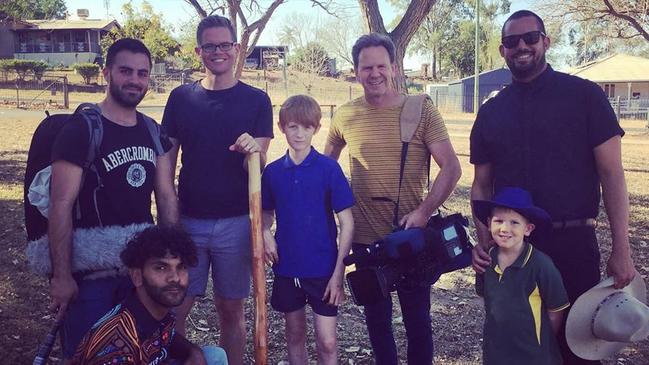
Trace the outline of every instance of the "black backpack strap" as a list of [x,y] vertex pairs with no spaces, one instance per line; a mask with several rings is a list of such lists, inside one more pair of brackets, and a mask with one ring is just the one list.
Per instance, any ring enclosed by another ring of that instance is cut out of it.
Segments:
[[[81,185],[83,186],[85,180],[86,172],[91,171],[96,175],[97,181],[97,185],[94,190],[93,195],[94,199],[93,203],[99,224],[99,226],[103,226],[96,199],[97,190],[102,186],[101,176],[94,163],[95,159],[100,153],[100,148],[103,138],[103,133],[102,112],[98,105],[93,103],[82,103],[77,108],[74,113],[79,115],[83,118],[87,125],[89,133],[89,142],[88,149],[84,163]],[[77,219],[81,219],[81,213],[79,201],[77,198],[76,209],[76,215]]]
[[97,104],[89,103],[81,103],[73,113],[82,116],[88,127],[89,133],[89,146],[84,165],[84,169],[91,169],[92,166],[95,159],[99,154],[99,150],[103,137],[103,127],[101,110]]
[[143,113],[138,113],[142,115],[143,119],[151,137],[153,142],[155,151],[157,156],[162,156],[165,152],[160,139],[161,135],[160,126],[151,118]]

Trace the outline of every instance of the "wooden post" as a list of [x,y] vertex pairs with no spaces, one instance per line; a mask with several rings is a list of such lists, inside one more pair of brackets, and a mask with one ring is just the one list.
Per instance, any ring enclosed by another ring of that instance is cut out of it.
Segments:
[[64,107],[65,109],[69,109],[69,92],[68,81],[67,76],[63,76],[63,89]]
[[253,153],[248,160],[248,168],[249,180],[248,184],[249,192],[249,210],[251,225],[252,253],[252,273],[254,292],[254,313],[255,317],[254,326],[255,365],[267,365],[267,323],[265,265],[263,257],[264,251],[262,232],[261,186],[261,180],[260,153]]
[[616,99],[616,112],[618,120],[619,123],[622,118],[621,117],[621,101],[619,96],[617,96]]

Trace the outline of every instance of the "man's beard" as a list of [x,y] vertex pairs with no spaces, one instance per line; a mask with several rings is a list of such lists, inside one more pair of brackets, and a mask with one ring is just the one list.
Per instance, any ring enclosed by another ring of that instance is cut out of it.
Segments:
[[515,79],[525,79],[539,71],[543,66],[546,62],[545,54],[543,54],[539,60],[535,60],[534,58],[536,54],[532,52],[524,52],[527,53],[531,53],[532,57],[532,62],[522,66],[518,66],[514,58],[520,54],[520,52],[510,58],[506,59],[506,62],[511,72]]
[[[143,286],[147,294],[152,300],[158,304],[167,308],[172,308],[180,305],[183,301],[186,295],[186,291],[187,287],[179,284],[173,284],[162,287],[158,287],[150,284],[143,275]],[[178,294],[175,292],[169,292],[173,289],[178,289],[182,295]]]
[[140,90],[140,94],[134,94],[122,91],[122,88],[128,87],[131,86],[140,88],[138,86],[131,84],[125,84],[121,88],[116,85],[112,80],[112,75],[110,81],[109,86],[109,92],[113,100],[123,107],[132,108],[136,107],[141,101],[144,97],[146,93],[146,88]]

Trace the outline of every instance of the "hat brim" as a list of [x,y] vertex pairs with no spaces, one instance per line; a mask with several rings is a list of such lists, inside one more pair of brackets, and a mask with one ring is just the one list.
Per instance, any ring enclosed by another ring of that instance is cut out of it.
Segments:
[[592,319],[598,305],[608,296],[617,291],[625,291],[643,303],[646,303],[646,286],[639,273],[636,271],[635,277],[630,284],[622,289],[615,289],[613,286],[614,282],[613,277],[607,278],[580,296],[573,305],[568,315],[566,326],[566,339],[569,346],[573,353],[582,358],[588,360],[600,360],[611,356],[629,344],[625,342],[613,342],[600,339],[595,336],[592,331]]
[[483,200],[473,200],[472,203],[474,215],[485,225],[488,226],[488,220],[494,207],[499,207],[511,209],[519,213],[540,229],[544,229],[549,228],[551,219],[548,213],[543,209],[536,207],[523,207]]

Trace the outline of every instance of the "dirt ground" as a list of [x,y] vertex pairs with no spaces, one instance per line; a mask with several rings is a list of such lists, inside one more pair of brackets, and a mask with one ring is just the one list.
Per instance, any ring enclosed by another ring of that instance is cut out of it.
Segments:
[[[26,111],[5,113],[0,109],[0,344],[0,364],[28,364],[32,362],[37,346],[43,339],[53,320],[47,310],[48,298],[46,280],[34,276],[28,270],[24,254],[25,242],[22,203],[22,178],[31,134],[40,119],[39,114]],[[479,364],[481,360],[481,334],[484,317],[482,303],[473,291],[473,273],[470,268],[441,277],[432,290],[431,313],[433,323],[436,364]],[[630,238],[636,267],[645,279],[649,273],[649,182],[649,136],[640,122],[624,122],[623,126],[630,131],[624,139],[623,155],[631,201],[631,221]],[[340,309],[338,328],[339,356],[340,364],[369,364],[373,363],[361,309],[348,299]],[[469,214],[469,189],[473,174],[468,161],[468,136],[471,125],[467,116],[447,116],[449,131],[463,167],[463,175],[455,192],[446,205],[450,210]],[[189,339],[200,344],[216,343],[219,337],[218,321],[211,299],[207,297],[198,301],[192,313],[189,328]],[[282,317],[269,309],[269,364],[277,364],[286,359]],[[625,349],[605,364],[649,364],[649,341],[643,341]],[[395,333],[402,363],[405,363],[405,335],[398,304],[393,311]],[[270,160],[284,154],[286,146],[283,137],[276,131],[276,139],[271,143]],[[247,363],[253,363],[251,300],[247,306],[248,332]],[[602,224],[598,230],[604,258],[608,257],[611,243],[606,224]],[[317,148],[323,147],[329,124],[326,120],[314,143]],[[311,360],[316,361],[313,334],[310,329],[308,343]],[[60,356],[60,350],[57,344],[52,354],[53,364]],[[347,156],[343,155],[340,160],[343,168],[347,170]],[[603,213],[599,222],[607,222]],[[271,282],[271,275],[267,275],[267,283]],[[159,112],[153,117],[160,118]]]

